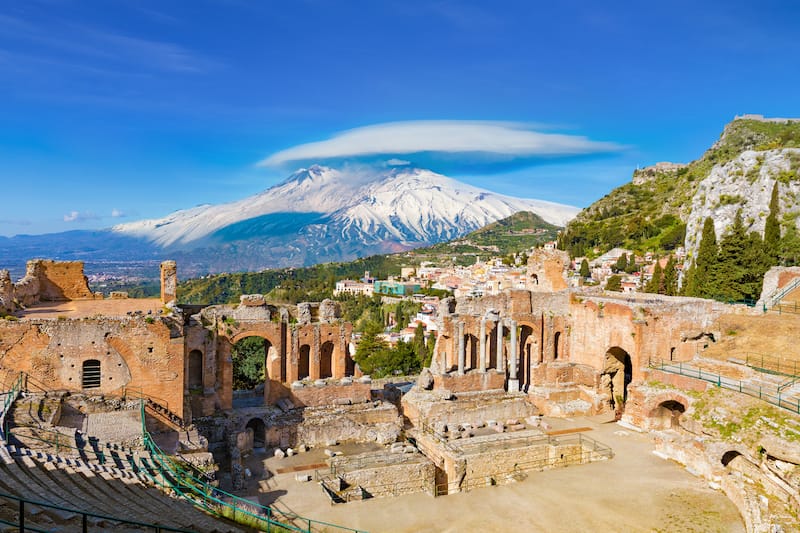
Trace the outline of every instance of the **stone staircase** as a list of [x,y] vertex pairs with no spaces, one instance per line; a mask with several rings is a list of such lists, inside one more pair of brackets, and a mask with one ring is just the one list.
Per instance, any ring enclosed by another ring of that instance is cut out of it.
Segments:
[[[11,446],[7,447],[13,460],[0,462],[0,492],[21,496],[44,503],[127,520],[198,531],[218,532],[241,531],[239,527],[205,514],[183,500],[175,498],[148,484],[152,474],[146,474],[134,464],[139,458],[150,459],[145,452],[134,452],[126,468],[119,468]],[[25,524],[47,530],[72,530],[73,526],[79,529],[81,516],[75,513],[30,505]],[[16,503],[0,498],[0,517],[16,516]],[[131,525],[131,531],[140,530]],[[160,482],[156,474],[155,483]],[[95,523],[103,520],[94,518]]]

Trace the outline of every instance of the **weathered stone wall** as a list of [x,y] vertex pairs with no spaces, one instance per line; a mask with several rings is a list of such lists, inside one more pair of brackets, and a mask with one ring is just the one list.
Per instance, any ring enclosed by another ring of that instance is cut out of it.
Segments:
[[[183,337],[172,338],[167,318],[152,318],[136,317],[114,318],[103,317],[76,319],[43,319],[0,322],[0,367],[16,371],[25,371],[32,379],[32,386],[56,390],[80,391],[109,395],[121,395],[124,389],[141,391],[183,417],[183,380],[184,376]],[[86,389],[83,385],[83,364],[90,360],[100,361],[100,387]]]
[[371,400],[371,385],[367,383],[358,383],[351,382],[344,384],[328,384],[321,386],[290,387],[286,396],[292,402],[295,407],[309,407],[341,405],[365,404]]
[[404,416],[410,420],[418,428],[423,422],[431,427],[438,425],[453,426],[466,423],[476,426],[483,424],[490,420],[503,421],[511,419],[524,419],[536,413],[535,407],[522,395],[510,395],[502,393],[473,393],[463,394],[454,399],[446,400],[436,391],[421,391],[416,387],[403,396],[402,403]]
[[[359,486],[366,490],[372,497],[383,497],[424,492],[433,495],[435,480],[435,467],[431,462],[416,454],[411,456],[403,454],[397,459],[405,459],[394,464],[378,465],[348,472],[344,476],[345,481],[351,486]],[[358,459],[357,455],[352,459]]]

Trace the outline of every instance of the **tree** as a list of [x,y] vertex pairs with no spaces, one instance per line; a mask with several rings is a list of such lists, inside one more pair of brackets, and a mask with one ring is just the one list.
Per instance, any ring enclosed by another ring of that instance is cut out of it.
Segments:
[[673,296],[677,294],[677,270],[674,256],[670,256],[663,272],[663,279],[662,284],[664,289],[663,294]]
[[613,275],[608,278],[606,283],[605,290],[611,291],[615,291],[619,292],[622,290],[621,283],[621,276],[617,275]]
[[613,269],[615,273],[624,272],[628,265],[628,258],[626,253],[623,253],[618,259]]
[[779,183],[776,181],[773,187],[769,208],[769,213],[766,220],[765,225],[763,245],[764,251],[764,258],[770,264],[767,266],[773,266],[778,264],[781,249],[780,236],[780,226],[778,218],[780,209],[779,200]]
[[364,373],[371,374],[378,365],[384,352],[388,350],[388,345],[383,339],[378,337],[383,331],[383,327],[381,322],[371,321],[365,324],[364,331],[360,340],[356,348],[354,359]]
[[687,296],[710,297],[714,295],[715,290],[711,283],[711,276],[710,271],[716,263],[718,254],[715,230],[713,220],[708,216],[704,221],[701,238],[696,257],[691,270],[691,275],[687,277],[686,289],[685,292]]
[[650,293],[663,293],[663,281],[662,268],[658,259],[656,259],[653,274],[650,281],[648,283],[645,288],[645,292]]
[[579,273],[580,277],[585,279],[590,277],[591,275],[590,269],[589,266],[588,261],[585,257],[581,263]]
[[780,254],[782,262],[785,266],[791,266],[800,264],[800,234],[799,234],[794,221],[792,221],[781,240],[780,245]]
[[425,336],[425,326],[421,323],[419,323],[416,328],[414,337],[412,341],[412,345],[415,353],[422,366],[428,359],[428,351]]
[[633,274],[634,272],[638,271],[638,265],[636,264],[635,253],[631,253],[628,258],[628,263],[625,269],[625,272],[629,274]]
[[743,224],[740,209],[734,218],[734,222],[720,242],[717,260],[709,270],[709,280],[716,291],[705,296],[708,297],[720,297],[726,300],[739,301],[745,298],[745,280],[748,270],[753,267],[746,262],[747,252],[750,242]]
[[233,388],[236,390],[249,390],[254,388],[260,383],[264,383],[265,379],[266,348],[266,341],[260,337],[253,336],[247,337],[239,341],[233,346],[231,355],[232,357]]

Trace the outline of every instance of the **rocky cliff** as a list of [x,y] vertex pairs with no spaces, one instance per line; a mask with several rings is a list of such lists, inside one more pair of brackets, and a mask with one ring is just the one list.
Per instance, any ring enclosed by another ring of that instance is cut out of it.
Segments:
[[747,231],[763,232],[773,185],[779,183],[782,232],[797,224],[800,206],[800,119],[766,119],[754,114],[735,119],[725,127],[719,139],[698,159],[688,164],[661,163],[635,171],[631,182],[619,187],[581,212],[567,227],[561,238],[561,245],[574,256],[600,254],[616,246],[641,250],[668,251],[684,244],[691,255],[697,249],[704,218],[713,217],[718,239],[727,231],[740,208]]

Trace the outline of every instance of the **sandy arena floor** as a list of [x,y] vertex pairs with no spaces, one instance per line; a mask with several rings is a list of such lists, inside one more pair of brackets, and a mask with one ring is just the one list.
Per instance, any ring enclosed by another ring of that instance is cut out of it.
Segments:
[[295,473],[276,474],[277,470],[305,463],[321,463],[321,449],[287,459],[270,458],[262,462],[272,477],[255,483],[261,487],[260,501],[300,515],[372,532],[496,532],[519,531],[574,532],[744,532],[744,526],[735,506],[720,492],[710,489],[702,479],[695,477],[678,464],[656,457],[648,436],[608,422],[609,416],[554,421],[557,426],[592,427],[588,435],[612,447],[616,456],[609,461],[532,473],[522,482],[434,498],[423,494],[359,501],[333,506],[315,482],[302,483],[295,480]]

